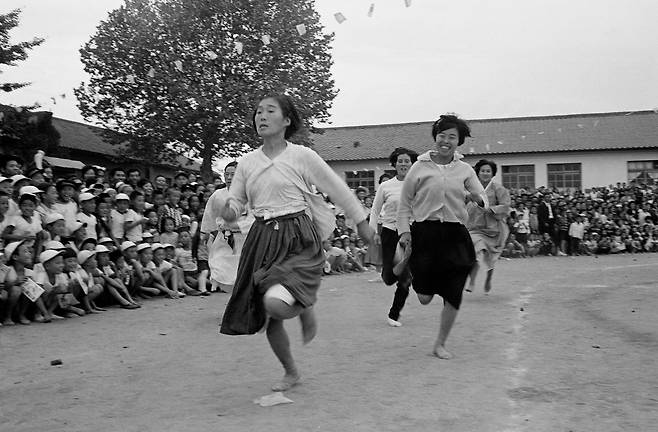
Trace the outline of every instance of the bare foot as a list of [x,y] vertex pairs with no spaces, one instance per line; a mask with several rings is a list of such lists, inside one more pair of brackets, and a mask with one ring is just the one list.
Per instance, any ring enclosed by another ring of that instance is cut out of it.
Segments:
[[275,392],[281,392],[286,391],[290,389],[298,383],[301,377],[297,372],[293,373],[286,373],[281,381],[281,382],[274,384],[271,389]]
[[314,312],[313,307],[310,307],[305,309],[300,313],[299,317],[301,322],[302,328],[302,341],[304,345],[305,345],[312,341],[315,336],[317,332],[317,323]]
[[30,325],[31,323],[32,322],[25,317],[19,317],[19,324],[26,325]]
[[9,318],[7,318],[1,323],[5,326],[11,326],[15,325],[14,321]]
[[448,351],[443,345],[434,348],[433,354],[437,357],[441,359],[451,359],[453,358],[453,354]]
[[484,287],[484,291],[487,295],[491,290],[492,288],[491,284],[491,281],[487,280],[485,283]]

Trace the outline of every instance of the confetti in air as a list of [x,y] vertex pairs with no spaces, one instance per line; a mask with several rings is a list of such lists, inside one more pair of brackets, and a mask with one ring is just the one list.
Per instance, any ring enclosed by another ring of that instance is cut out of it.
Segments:
[[303,24],[298,24],[297,26],[296,24],[296,29],[299,35],[302,36],[307,32],[306,26]]
[[374,12],[375,4],[373,3],[372,2],[369,8],[367,16],[370,17],[372,17]]
[[543,135],[544,133],[545,132],[541,131],[536,134],[540,135]]
[[269,45],[271,41],[271,39],[269,35],[263,35],[261,38],[262,41],[265,46]]
[[235,44],[234,45],[235,49],[236,50],[238,54],[242,54],[243,50],[243,43],[241,42],[237,41],[233,43]]
[[496,142],[500,145],[504,144],[503,141],[498,141]]
[[490,151],[490,145],[488,142],[485,146],[486,150],[489,151]]
[[154,78],[155,76],[155,69],[152,67],[151,67],[148,72],[147,75],[150,78]]
[[214,60],[218,58],[218,55],[214,52],[209,50],[205,52],[206,57],[210,59],[210,60]]
[[469,148],[469,153],[474,153],[475,151],[476,150],[472,147]]
[[526,135],[522,135],[521,137],[524,141],[526,139]]
[[182,61],[178,60],[176,60],[175,62],[174,60],[174,65],[177,70],[181,72],[183,72],[183,66]]
[[584,127],[583,124],[577,124],[578,128],[582,129]]
[[595,120],[593,124],[594,129],[596,126],[597,128],[598,123],[599,125],[599,120]]
[[339,13],[335,13],[334,16],[336,20],[339,24],[342,24],[345,20],[346,22],[346,18],[342,13],[338,12]]
[[130,84],[134,84],[135,83],[135,79],[134,75],[127,75],[126,77],[126,81]]

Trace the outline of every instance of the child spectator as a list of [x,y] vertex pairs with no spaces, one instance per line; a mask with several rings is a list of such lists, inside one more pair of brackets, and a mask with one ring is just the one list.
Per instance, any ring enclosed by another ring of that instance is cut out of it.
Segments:
[[160,242],[159,235],[159,228],[158,219],[159,219],[157,211],[154,207],[153,209],[146,210],[144,214],[146,221],[143,228],[143,233],[150,233],[153,237],[153,242]]
[[41,203],[38,205],[36,210],[40,215],[42,219],[47,215],[51,213],[56,213],[54,206],[57,201],[58,197],[58,193],[55,185],[48,183],[42,183],[37,187],[42,191],[41,196]]
[[583,221],[584,214],[577,214],[575,221],[570,224],[569,230],[568,234],[570,239],[570,255],[581,255],[581,243],[584,237],[585,225]]
[[534,257],[540,253],[541,245],[541,240],[536,232],[529,235],[529,239],[526,243],[526,256],[530,257]]
[[159,242],[163,244],[170,244],[174,246],[178,245],[178,240],[179,234],[175,231],[176,225],[173,217],[169,216],[164,216],[161,221],[161,229],[159,237]]
[[509,258],[525,257],[525,248],[521,243],[516,240],[515,234],[511,233],[510,234],[503,252],[501,256]]
[[125,236],[127,240],[137,243],[142,241],[143,227],[146,221],[143,215],[145,202],[143,194],[134,190],[130,196],[131,208],[129,209],[125,218]]
[[9,196],[5,191],[0,190],[0,248],[4,248],[4,238],[5,232],[11,219],[7,214],[9,206]]
[[61,180],[57,182],[56,187],[59,197],[58,201],[52,205],[52,210],[64,216],[66,225],[66,231],[65,235],[70,235],[72,226],[75,222],[78,211],[78,206],[73,199],[76,189],[76,187],[74,183],[68,180]]
[[103,292],[103,288],[101,284],[96,283],[93,276],[97,268],[97,264],[94,251],[84,250],[77,253],[77,265],[74,266],[71,259],[66,267],[69,269],[69,276],[74,282],[73,294],[83,307],[86,313],[91,314],[105,311],[105,309],[97,306],[95,301]]
[[9,269],[5,277],[5,288],[8,292],[3,325],[7,326],[14,325],[14,315],[16,315],[18,323],[28,326],[31,322],[26,316],[26,312],[29,300],[22,293],[22,286],[31,282],[34,278],[34,272],[28,268],[33,262],[31,248],[26,240],[8,243],[4,251]]
[[193,296],[200,295],[208,295],[207,291],[201,285],[202,280],[199,277],[197,262],[192,253],[192,239],[189,231],[183,230],[179,233],[179,241],[180,247],[175,249],[175,261],[181,269],[183,273],[183,279],[184,287],[187,286],[186,293]]
[[517,240],[520,244],[525,246],[528,236],[530,232],[529,219],[521,218],[522,214],[516,213],[513,217],[514,222],[512,227],[512,231],[515,235]]
[[85,227],[85,237],[88,238],[98,239],[97,226],[97,218],[94,213],[96,210],[96,197],[92,194],[88,192],[80,194],[78,198],[80,210],[76,216],[77,220],[86,224]]
[[[138,245],[137,250],[139,254],[139,264],[141,264],[144,279],[142,283],[149,286],[153,286],[169,298],[176,299],[182,297],[178,291],[178,281],[177,277],[172,277],[173,271],[173,266],[164,260],[164,251],[161,244],[153,244],[152,247],[149,245]],[[171,283],[171,289],[168,284]],[[156,260],[156,255],[159,258]]]
[[161,219],[166,216],[172,218],[174,225],[174,230],[182,225],[182,217],[183,213],[181,209],[179,204],[181,199],[181,191],[175,188],[171,188],[167,190],[167,201],[163,208],[163,213]]
[[119,263],[121,269],[130,275],[133,288],[134,295],[138,295],[144,298],[148,298],[152,296],[158,295],[162,292],[167,292],[166,287],[160,286],[155,286],[155,282],[151,270],[146,271],[145,267],[149,266],[152,261],[152,253],[150,249],[142,247],[141,253],[138,253],[136,244],[129,241],[124,241],[120,247],[125,264]]
[[131,226],[129,211],[130,200],[128,195],[120,193],[115,196],[115,204],[116,208],[111,210],[110,215],[110,224],[112,237],[118,242],[121,243],[125,240],[126,232],[126,226]]
[[45,310],[41,316],[35,316],[35,321],[42,321],[47,322],[53,319],[65,319],[54,313],[55,309],[59,307],[59,300],[60,296],[68,293],[68,278],[63,274],[64,267],[63,250],[48,249],[41,253],[39,257],[42,270],[35,273],[35,282],[43,288],[44,292],[41,296]]
[[539,254],[548,256],[552,256],[555,248],[555,245],[549,233],[545,232],[543,236],[541,243]]
[[110,251],[106,246],[98,245],[95,249],[98,265],[97,274],[104,282],[104,287],[106,291],[114,300],[118,302],[121,308],[128,309],[136,309],[141,306],[133,300],[129,293],[128,289],[122,281],[115,265],[110,258]]

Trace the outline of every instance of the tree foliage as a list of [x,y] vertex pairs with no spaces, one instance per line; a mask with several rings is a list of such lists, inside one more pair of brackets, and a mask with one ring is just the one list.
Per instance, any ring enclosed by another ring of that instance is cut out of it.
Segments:
[[[202,175],[209,176],[212,158],[238,155],[259,143],[252,128],[252,113],[257,100],[268,93],[287,93],[295,99],[307,126],[293,141],[310,145],[309,132],[317,132],[311,125],[326,121],[331,103],[336,94],[330,72],[332,61],[329,51],[334,34],[324,34],[313,0],[236,0],[226,1],[204,0],[127,0],[125,5],[111,13],[81,50],[81,57],[90,79],[76,90],[81,112],[88,121],[132,137],[130,152],[137,157],[159,158],[166,161],[180,154],[202,158]],[[307,32],[299,36],[296,24],[304,24]],[[262,41],[265,34],[272,40],[268,45]],[[237,52],[236,43],[242,44],[242,52]]]
[[[17,62],[26,60],[28,56],[28,51],[44,42],[43,38],[34,38],[30,41],[26,41],[13,44],[10,42],[9,31],[18,26],[19,22],[20,9],[16,9],[4,14],[0,14],[0,66],[16,66]],[[0,83],[0,87],[3,91],[8,92],[24,87],[30,84],[25,82],[21,83]]]

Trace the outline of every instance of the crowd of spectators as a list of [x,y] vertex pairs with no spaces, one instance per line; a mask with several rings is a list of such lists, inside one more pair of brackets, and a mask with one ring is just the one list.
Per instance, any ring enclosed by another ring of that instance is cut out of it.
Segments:
[[[201,239],[200,226],[206,201],[215,189],[224,186],[220,178],[210,183],[199,182],[194,174],[179,172],[170,180],[160,175],[150,180],[137,168],[113,168],[107,172],[102,168],[87,165],[76,175],[54,176],[52,167],[33,162],[27,164],[17,156],[1,155],[0,160],[0,321],[3,325],[26,324],[104,311],[105,305],[117,305],[126,309],[139,309],[141,299],[164,295],[173,299],[191,295],[209,295],[208,284],[207,248]],[[236,169],[234,163],[226,169]]]

